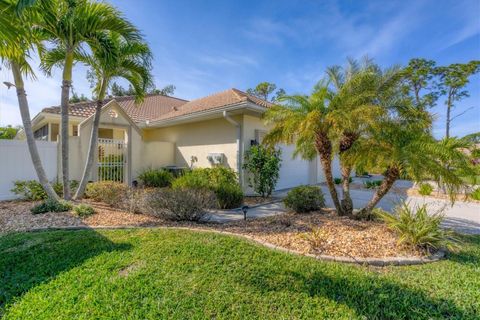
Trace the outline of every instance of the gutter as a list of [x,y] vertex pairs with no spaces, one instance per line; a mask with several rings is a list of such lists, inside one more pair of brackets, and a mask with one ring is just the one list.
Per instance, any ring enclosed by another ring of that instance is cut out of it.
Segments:
[[237,128],[237,137],[236,142],[237,140],[237,170],[239,177],[239,183],[243,190],[243,186],[244,184],[243,181],[243,171],[242,167],[243,147],[243,137],[242,139],[243,133],[243,127],[241,123],[236,121],[228,115],[227,111],[223,110],[223,117],[234,126]]

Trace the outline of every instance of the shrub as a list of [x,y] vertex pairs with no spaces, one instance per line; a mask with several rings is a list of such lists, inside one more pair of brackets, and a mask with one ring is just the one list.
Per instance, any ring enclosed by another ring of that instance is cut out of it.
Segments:
[[237,208],[241,206],[243,202],[243,198],[244,194],[239,184],[232,184],[222,183],[213,190],[217,198],[218,204],[221,209],[226,209]]
[[433,190],[433,187],[428,183],[421,183],[419,186],[419,187],[418,191],[420,195],[426,196],[431,194]]
[[[334,179],[334,183],[337,184],[337,185],[342,183],[342,178],[337,178],[339,177],[335,178]],[[353,178],[351,177],[349,177],[348,182],[351,183],[353,182]]]
[[253,188],[256,193],[260,194],[263,198],[270,196],[274,190],[279,178],[279,172],[281,163],[280,150],[277,150],[260,145],[256,145],[251,147],[246,153],[243,166],[249,173],[248,178],[249,186]]
[[199,221],[205,216],[207,208],[211,208],[215,204],[216,200],[214,193],[210,190],[185,188],[181,189],[170,189],[166,188],[157,190],[148,194],[147,201],[151,213],[169,220],[180,221]]
[[68,211],[72,209],[72,205],[69,203],[63,200],[59,201],[52,199],[48,199],[43,202],[31,208],[31,213],[34,214],[38,214],[50,212],[63,212]]
[[285,199],[284,200],[285,206],[293,210],[298,213],[308,212],[318,210],[322,208],[325,204],[324,197],[322,192],[320,188],[315,186],[298,186],[289,191]]
[[393,215],[385,212],[379,212],[378,214],[388,227],[399,235],[398,243],[414,246],[429,251],[432,249],[439,249],[443,247],[450,249],[455,249],[459,240],[455,238],[452,231],[442,229],[441,224],[444,218],[443,214],[438,212],[434,214],[428,214],[426,204],[412,208],[410,207],[408,202],[404,202],[396,207]]
[[369,181],[365,181],[364,184],[365,188],[369,189],[373,189],[379,187],[381,185],[382,181],[383,180],[367,180]]
[[[48,197],[42,186],[38,181],[34,180],[28,180],[26,181],[18,180],[14,182],[14,188],[11,189],[11,192],[19,196],[24,200],[33,201],[46,200]],[[63,194],[63,184],[59,182],[53,182],[52,186],[55,192],[61,197]],[[70,190],[75,191],[78,186],[78,181],[74,180],[70,180]]]
[[474,200],[480,200],[480,188],[478,188],[476,189],[470,193],[470,197]]
[[124,198],[126,197],[128,188],[129,187],[122,183],[107,181],[103,181],[99,182],[88,183],[85,194],[87,197],[97,201],[103,202],[111,206],[116,207],[122,207]]
[[87,217],[93,215],[95,212],[94,208],[89,205],[85,204],[79,204],[79,205],[74,207],[73,210],[77,216],[82,217]]
[[213,168],[200,168],[187,172],[182,176],[173,181],[172,186],[173,189],[207,189],[214,192],[218,201],[218,207],[225,209],[235,208],[241,205],[243,200],[243,192],[238,182],[237,175],[233,170],[223,167],[217,167]]
[[145,187],[157,187],[161,188],[170,186],[174,178],[173,174],[164,169],[153,169],[149,168],[151,169],[146,169],[142,171],[138,177]]

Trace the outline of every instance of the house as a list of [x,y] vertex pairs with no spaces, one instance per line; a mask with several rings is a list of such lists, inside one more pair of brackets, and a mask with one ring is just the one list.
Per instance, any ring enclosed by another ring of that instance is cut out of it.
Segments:
[[[97,169],[93,172],[92,180],[116,180],[132,183],[143,169],[150,167],[197,167],[226,166],[239,173],[240,182],[249,193],[242,166],[245,151],[252,145],[261,141],[268,129],[261,120],[263,113],[270,107],[271,103],[236,89],[230,89],[225,91],[190,101],[162,95],[147,95],[142,103],[135,104],[133,97],[115,97],[107,100],[102,110],[99,132],[97,159]],[[95,108],[95,102],[82,102],[71,105],[69,126],[70,178],[80,180],[86,158]],[[294,146],[279,146],[282,150],[282,165],[277,189],[283,189],[302,184],[312,184],[324,181],[318,160],[308,161],[292,157]],[[33,118],[32,124],[35,137],[40,140],[59,141],[60,107],[51,107],[44,109]],[[60,151],[58,158],[60,164]]]

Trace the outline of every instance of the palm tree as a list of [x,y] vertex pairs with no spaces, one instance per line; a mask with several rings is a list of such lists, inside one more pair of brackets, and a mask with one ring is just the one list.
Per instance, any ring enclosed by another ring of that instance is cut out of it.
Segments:
[[140,34],[137,28],[124,18],[122,14],[111,5],[103,2],[96,2],[88,0],[36,0],[40,9],[39,22],[37,27],[50,41],[54,45],[65,52],[62,64],[63,71],[62,76],[61,105],[61,141],[62,163],[62,176],[65,200],[70,198],[69,181],[68,140],[68,118],[69,98],[72,82],[72,74],[74,62],[75,52],[83,50],[88,46],[98,45],[102,34],[106,32],[116,32],[129,41],[140,40]]
[[383,71],[368,58],[363,58],[362,64],[350,58],[345,68],[336,66],[327,68],[327,73],[329,81],[335,94],[330,104],[335,121],[332,129],[335,134],[336,152],[339,156],[342,176],[342,210],[345,215],[351,215],[353,211],[353,204],[350,194],[350,177],[354,164],[348,161],[344,155],[349,150],[368,128],[373,123],[388,110],[388,104],[392,104],[398,88],[399,75],[398,68],[393,68]]
[[323,168],[326,180],[333,202],[338,213],[342,214],[342,209],[335,186],[332,174],[332,165],[333,149],[332,136],[333,132],[332,128],[335,123],[335,117],[333,111],[329,104],[332,100],[334,95],[328,88],[328,82],[324,80],[319,82],[315,87],[314,91],[310,96],[298,95],[284,96],[279,99],[280,104],[272,107],[265,114],[264,118],[267,125],[272,125],[272,128],[266,136],[264,140],[266,144],[284,143],[289,144],[295,143],[295,149],[294,156],[301,155],[302,158],[311,160],[318,154]]
[[32,50],[40,44],[39,38],[28,29],[30,25],[29,20],[14,14],[15,5],[12,1],[6,0],[0,0],[0,59],[12,72],[18,100],[22,121],[31,159],[39,181],[47,194],[49,198],[58,200],[58,196],[49,182],[43,167],[38,151],[32,128],[28,102],[23,79],[23,75],[35,76],[28,62],[28,58]]
[[453,198],[454,194],[459,191],[464,184],[459,174],[450,168],[455,168],[465,173],[473,174],[471,168],[468,157],[461,149],[469,147],[464,141],[452,138],[436,141],[429,131],[430,124],[429,117],[418,113],[427,113],[411,107],[405,107],[403,114],[399,113],[395,115],[388,114],[372,128],[369,133],[360,138],[348,153],[347,157],[356,157],[356,163],[365,166],[372,166],[384,168],[384,179],[366,206],[358,214],[358,218],[371,219],[371,211],[388,192],[396,180],[402,176],[406,175],[417,181],[422,181],[428,179],[434,180],[445,188]]
[[114,33],[108,33],[102,42],[109,44],[99,47],[94,47],[93,55],[89,56],[79,57],[78,59],[91,67],[96,82],[94,88],[94,93],[96,97],[96,109],[90,139],[89,149],[85,166],[81,181],[75,195],[76,199],[82,198],[86,185],[91,174],[97,142],[101,110],[104,104],[104,100],[108,88],[113,80],[120,78],[127,80],[133,88],[136,102],[142,101],[147,88],[152,85],[151,64],[152,55],[148,45],[146,43],[137,41],[133,42],[126,42],[122,36]]

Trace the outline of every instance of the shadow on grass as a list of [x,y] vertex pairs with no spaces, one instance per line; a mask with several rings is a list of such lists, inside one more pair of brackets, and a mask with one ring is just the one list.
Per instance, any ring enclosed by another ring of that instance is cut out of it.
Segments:
[[426,292],[397,283],[380,275],[369,274],[356,267],[340,266],[332,268],[318,268],[309,273],[296,271],[292,268],[262,269],[251,270],[251,277],[236,280],[242,283],[254,288],[263,294],[268,294],[274,292],[289,292],[289,294],[305,294],[312,298],[318,297],[328,299],[337,305],[342,304],[353,310],[359,316],[366,319],[477,319],[473,311],[466,311],[458,307],[453,301],[446,299],[436,299],[429,296]]
[[131,245],[114,243],[102,235],[93,230],[84,230],[80,231],[60,231],[10,234],[0,238],[0,317],[4,307],[37,285],[50,281],[60,274],[83,264],[86,260],[106,252],[129,250]]
[[446,258],[448,260],[456,262],[462,264],[471,264],[476,266],[480,265],[480,250],[466,250],[465,247],[469,247],[474,246],[472,247],[480,248],[480,235],[458,235],[461,241],[460,245],[461,249],[457,252],[448,252]]

